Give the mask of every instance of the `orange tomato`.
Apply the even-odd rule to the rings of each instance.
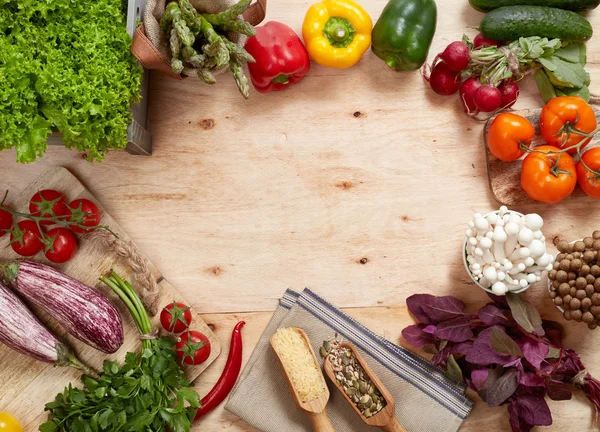
[[[566,132],[564,126],[571,127],[585,133],[589,133],[595,130],[597,126],[597,120],[594,110],[581,97],[575,96],[565,96],[551,99],[543,108],[540,115],[540,124],[541,134],[545,141],[550,145],[563,149],[573,146],[581,142],[585,137],[573,132]],[[568,152],[573,155],[577,149],[573,149]]]
[[[513,161],[519,158],[525,153],[521,148],[521,142],[529,147],[535,134],[535,128],[525,117],[511,113],[500,113],[492,122],[487,135],[487,142],[490,152],[497,158],[503,161]]]
[[[587,195],[596,199],[600,199],[600,178],[588,170],[589,169],[596,171],[600,171],[600,147],[595,147],[585,152],[582,156],[582,161],[578,162],[576,167],[577,177],[580,186]]]
[[[546,203],[557,203],[570,195],[573,191],[577,183],[576,170],[575,163],[572,157],[567,153],[557,154],[556,152],[561,151],[557,147],[549,146],[540,146],[527,155],[523,162],[521,177],[521,186],[530,198]]]

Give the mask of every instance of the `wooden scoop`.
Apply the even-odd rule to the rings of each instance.
[[[336,378],[336,373],[333,369],[333,366],[328,355],[324,361],[324,370],[332,382],[342,395],[365,423],[371,426],[375,426],[387,432],[408,432],[395,416],[395,402],[392,396],[379,379],[368,366],[354,346],[349,343],[342,343],[341,347],[349,348],[351,350],[369,378],[382,395],[387,404],[383,409],[370,417],[365,417],[346,393],[339,385]]]
[[[277,351],[273,348],[283,372],[297,407],[305,412],[308,416],[313,426],[314,432],[336,432],[330,420],[326,411],[326,406],[328,402],[330,395],[324,376],[320,372],[320,366],[312,349],[307,335],[302,329],[294,328],[294,330],[300,334],[305,341],[308,348],[313,358],[322,380],[325,390],[321,396],[314,400],[307,402],[303,402],[294,387],[290,377],[281,360]],[[270,339],[272,348],[274,335]]]

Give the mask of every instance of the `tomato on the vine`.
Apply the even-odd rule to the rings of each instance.
[[[46,190],[42,190],[33,195],[29,204],[29,211],[34,216],[40,216],[44,218],[50,218],[54,216],[63,216],[69,213],[65,197],[59,192],[55,190],[47,189]],[[45,225],[51,225],[55,222],[49,221],[40,221],[40,224]]]
[[[32,256],[39,252],[42,248],[41,233],[36,223],[31,220],[22,220],[16,224],[10,232],[10,240],[12,249],[18,254],[22,256]]]
[[[22,427],[16,418],[10,414],[5,412],[0,412],[0,432],[21,432],[23,431]]]
[[[161,312],[160,317],[160,321],[163,328],[167,331],[178,334],[183,332],[188,329],[192,321],[192,314],[190,309],[191,308],[182,303],[173,302],[165,307]]]
[[[198,365],[207,360],[210,355],[211,349],[210,341],[203,333],[196,331],[189,331],[182,335],[176,345],[176,353],[180,360],[189,365]]]
[[[545,141],[550,145],[563,149],[571,147],[580,143],[585,137],[576,132],[579,131],[588,134],[594,131],[597,126],[597,119],[594,111],[588,103],[580,97],[576,96],[563,96],[551,99],[543,108],[540,114],[540,124],[541,134]],[[569,154],[575,154],[576,148],[569,150]]]
[[[577,177],[580,186],[587,195],[596,199],[600,199],[600,147],[596,147],[584,152],[576,167]],[[596,172],[591,172],[590,170],[594,171]]]
[[[63,263],[71,259],[74,255],[77,248],[76,239],[73,233],[69,229],[58,227],[48,231],[46,235],[49,241],[46,248],[45,255],[48,260],[54,263]]]
[[[70,229],[77,233],[87,233],[93,231],[98,225],[99,227],[101,217],[99,208],[95,203],[85,198],[73,200],[68,206],[71,214],[69,220],[75,218],[81,222],[85,226],[91,228],[86,230],[76,225],[70,225]]]
[[[556,203],[571,195],[577,183],[577,179],[575,169],[575,163],[572,157],[566,152],[559,154],[560,150],[552,146],[541,146],[536,148],[523,160],[521,178],[521,184],[523,189],[527,194],[532,199],[546,203]]]
[[[14,222],[14,218],[12,214],[4,210],[0,209],[0,237],[1,237],[7,233],[11,228],[12,227]]]
[[[524,117],[511,113],[500,113],[492,122],[487,135],[487,142],[490,152],[497,158],[503,161],[513,161],[519,158],[525,153],[521,148],[522,144],[529,147],[535,134],[535,129],[531,123]]]

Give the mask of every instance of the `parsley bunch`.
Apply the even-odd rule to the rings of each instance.
[[[118,362],[104,361],[104,371],[97,380],[85,375],[82,378],[84,389],[78,389],[69,385],[62,393],[58,394],[54,402],[46,404],[46,410],[50,412],[49,420],[38,428],[42,432],[163,431],[167,425],[175,432],[188,432],[195,414],[200,405],[199,395],[190,387],[190,383],[177,363],[175,349],[175,341],[168,337],[162,337],[157,339],[144,339],[140,353],[127,353],[124,366],[119,367]],[[151,333],[152,329],[149,317],[139,298],[130,284],[114,273],[110,278],[101,278],[127,305],[141,334],[146,335]]]

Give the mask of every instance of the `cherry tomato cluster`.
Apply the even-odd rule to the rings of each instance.
[[[430,68],[430,73],[424,77],[434,91],[441,95],[451,95],[458,92],[466,113],[472,116],[482,113],[491,113],[511,107],[517,100],[519,93],[519,86],[510,79],[501,80],[497,85],[482,82],[478,76],[470,76],[468,69],[470,64],[470,47],[463,41],[454,41],[448,45],[442,53],[438,54]],[[491,46],[499,46],[500,42],[487,39],[480,34],[473,41],[473,49],[483,48]]]
[[[47,189],[37,192],[29,201],[29,213],[20,213],[0,204],[0,238],[8,232],[12,249],[18,254],[25,257],[30,257],[43,250],[46,257],[49,261],[56,263],[64,263],[73,257],[77,248],[77,241],[74,233],[83,234],[90,232],[99,226],[101,217],[98,205],[87,199],[77,199],[68,203],[64,195],[55,190]],[[23,218],[17,223],[14,218]]]
[[[535,134],[534,126],[524,117],[511,113],[500,113],[491,123],[487,137],[488,148],[493,155],[503,161],[513,161],[527,154],[523,161],[521,175],[521,186],[530,198],[546,203],[556,203],[571,195],[578,182],[586,195],[600,200],[600,148],[596,147],[582,152],[598,131],[596,115],[593,109],[580,97],[565,96],[551,99],[540,112],[540,127],[541,135],[548,145],[531,148],[531,144]],[[577,163],[573,155],[578,159]]]
[[[192,314],[190,308],[183,303],[174,302],[163,308],[160,315],[161,325],[165,330],[178,336],[178,340],[176,346],[176,351],[177,355],[182,362],[189,365],[198,365],[206,361],[210,355],[211,351],[211,346],[209,338],[201,332],[189,329],[192,322]]]

